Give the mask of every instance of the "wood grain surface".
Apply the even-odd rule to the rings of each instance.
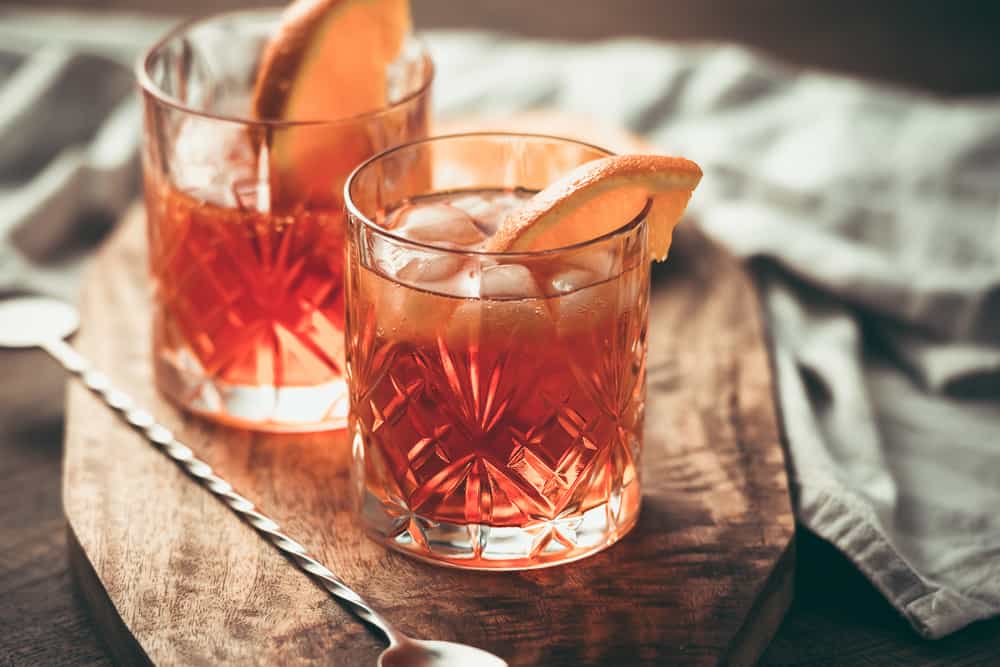
[[[652,306],[643,508],[638,527],[616,547],[573,565],[524,573],[469,573],[430,566],[390,552],[363,537],[346,508],[345,487],[349,452],[343,432],[284,436],[253,434],[221,427],[178,413],[157,395],[150,380],[144,246],[140,215],[133,215],[99,254],[85,285],[82,303],[85,325],[75,344],[177,433],[192,448],[403,629],[418,636],[463,641],[492,650],[516,665],[641,664],[752,664],[773,636],[792,597],[793,523],[764,334],[752,285],[737,262],[690,227],[679,234],[670,262],[655,274]],[[381,643],[216,501],[77,385],[69,392],[63,494],[72,535],[70,558],[82,590],[117,661],[196,664],[373,664]]]

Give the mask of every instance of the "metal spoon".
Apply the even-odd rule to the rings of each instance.
[[[80,324],[76,308],[55,299],[38,297],[21,297],[0,302],[0,348],[42,348],[109,406],[120,413],[124,420],[187,472],[189,476],[212,493],[301,569],[313,578],[357,617],[380,631],[390,643],[377,660],[380,667],[506,667],[507,663],[498,657],[477,648],[452,642],[415,640],[400,632],[327,568],[309,555],[304,547],[281,532],[277,523],[257,510],[252,502],[234,491],[231,485],[213,472],[211,467],[197,458],[189,448],[176,439],[170,430],[158,423],[150,413],[136,406],[127,394],[114,388],[106,375],[92,368],[90,363],[63,339],[74,333]]]

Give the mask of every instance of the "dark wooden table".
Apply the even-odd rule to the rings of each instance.
[[[884,0],[878,3],[846,3],[828,0],[733,0],[729,2],[689,0],[515,0],[457,3],[452,0],[413,0],[420,27],[491,27],[525,34],[581,39],[611,35],[634,34],[684,40],[701,39],[739,41],[792,62],[875,78],[943,94],[964,95],[1000,92],[1000,7],[996,2],[941,3],[918,0]],[[63,375],[41,352],[1,352],[0,357],[0,665],[102,665],[110,662],[74,589],[67,568],[65,526],[60,495]],[[795,604],[761,663],[768,665],[1000,665],[1000,620],[979,623],[936,643],[921,640],[857,571],[829,545],[803,532],[799,540]],[[273,2],[169,0],[33,0],[32,7],[70,5],[115,9],[199,11],[217,7]]]

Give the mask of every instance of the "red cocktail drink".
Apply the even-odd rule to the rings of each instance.
[[[646,224],[641,214],[602,238],[551,251],[520,253],[484,252],[499,223],[538,189],[578,164],[606,155],[602,150],[565,140],[512,135],[472,135],[428,140],[393,150],[361,167],[349,183],[347,363],[350,375],[351,418],[362,520],[377,539],[419,557],[456,566],[486,569],[515,569],[544,566],[581,558],[616,541],[635,524],[640,506],[639,463],[642,441],[649,278]],[[430,175],[404,182],[394,176],[402,165],[424,165]]]

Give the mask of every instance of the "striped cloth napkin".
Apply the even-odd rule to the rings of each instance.
[[[632,40],[580,45],[514,41],[483,34],[450,34],[430,39],[438,67],[439,113],[506,112],[540,106],[555,107],[626,125],[666,151],[694,158],[706,171],[688,216],[753,266],[772,334],[782,416],[792,465],[795,508],[799,522],[843,551],[922,635],[933,639],[1000,612],[1000,152],[1000,100],[951,103],[835,77],[787,70],[740,48],[682,47]]]
[[[843,551],[923,636],[934,638],[1000,612],[1000,259],[1000,100],[947,102],[834,77],[786,70],[741,49],[667,45],[635,40],[577,44],[513,40],[481,32],[427,34],[438,68],[435,90],[437,114],[504,113],[541,107],[556,108],[628,126],[664,149],[696,159],[706,170],[689,217],[751,263],[770,325],[799,522]],[[95,221],[118,214],[137,193],[139,119],[128,67],[140,48],[164,30],[167,22],[139,17],[4,13],[0,19],[0,287],[72,295],[78,259],[93,242]]]

